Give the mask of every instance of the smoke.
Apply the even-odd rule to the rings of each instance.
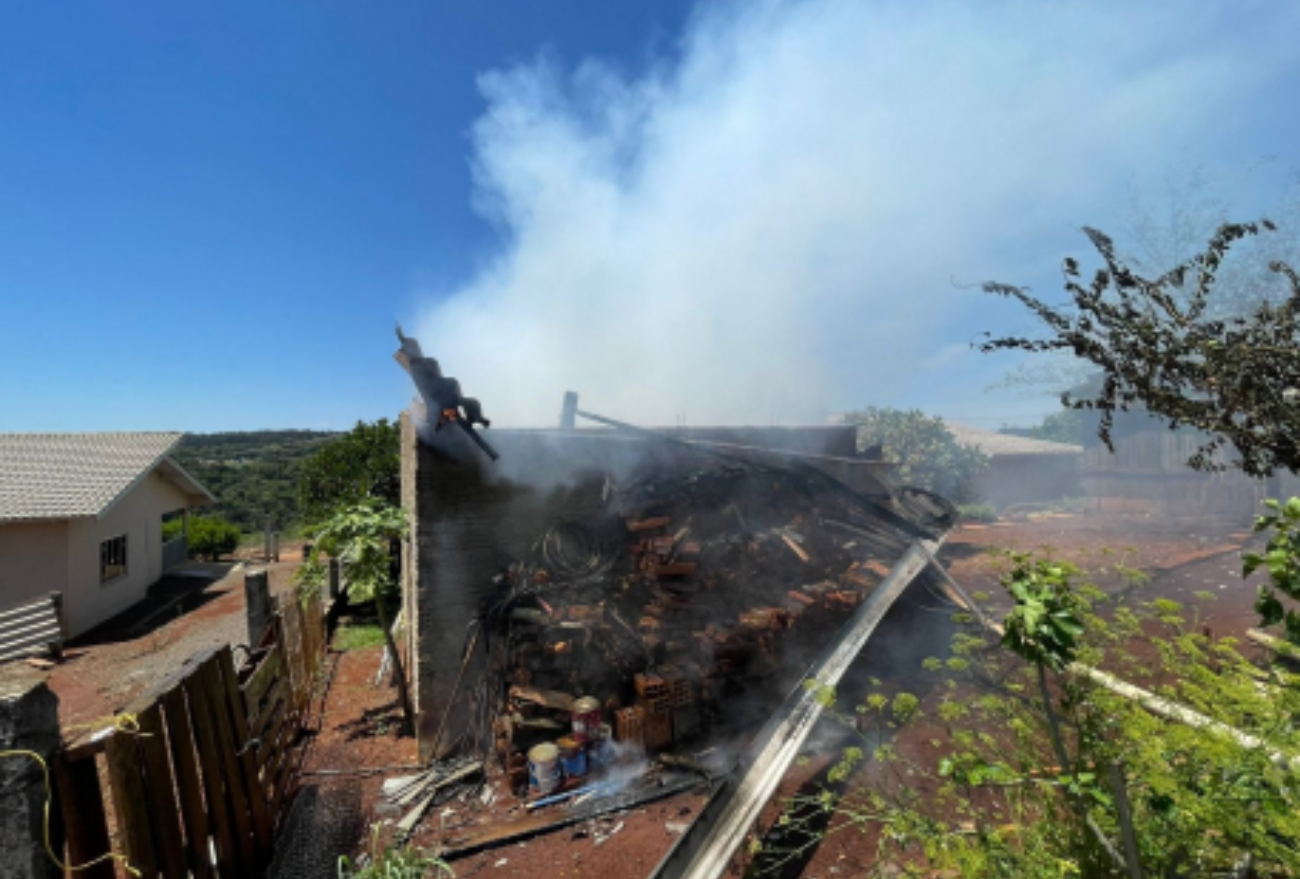
[[[1012,313],[979,293],[954,288],[951,277],[1025,282],[1028,272],[1050,284],[1062,247],[1079,247],[1076,227],[1115,207],[1134,169],[1158,165],[1189,144],[1217,154],[1232,150],[1253,124],[1250,97],[1294,65],[1285,35],[1298,32],[1300,6],[1194,4],[864,3],[858,0],[705,4],[690,21],[674,55],[634,74],[591,58],[572,66],[549,56],[480,77],[486,108],[471,132],[477,210],[501,232],[501,248],[474,278],[455,291],[435,291],[418,327],[427,347],[501,425],[554,425],[565,389],[580,391],[583,407],[647,424],[797,423],[916,389],[918,373],[960,388],[961,345]],[[971,393],[988,383],[986,374],[971,379]]]

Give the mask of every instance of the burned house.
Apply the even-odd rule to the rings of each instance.
[[[609,429],[492,430],[496,462],[478,454],[459,431],[420,432],[409,417],[402,418],[402,501],[410,516],[410,539],[404,562],[406,639],[421,756],[427,758],[469,748],[520,775],[529,747],[564,736],[576,700],[585,696],[611,738],[652,752],[697,737],[719,724],[762,722],[738,715],[740,692],[783,694],[854,608],[885,578],[912,541],[939,536],[952,524],[952,506],[925,492],[890,490],[872,472],[879,464],[854,458],[855,430],[844,426],[676,431],[671,438]]]

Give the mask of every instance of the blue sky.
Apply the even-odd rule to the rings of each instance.
[[[637,3],[572,0],[176,4],[133,2],[9,3],[0,8],[0,430],[340,428],[400,411],[412,392],[391,357],[398,319],[504,424],[550,423],[570,387],[593,409],[643,422],[795,422],[866,404],[915,406],[985,427],[1036,420],[1051,400],[983,390],[1015,364],[968,351],[976,333],[1031,328],[1016,309],[951,283],[994,278],[1054,290],[1060,256],[1084,251],[1079,225],[1117,226],[1137,187],[1153,214],[1167,210],[1159,182],[1181,167],[1206,167],[1235,213],[1266,209],[1300,158],[1300,62],[1288,42],[1300,29],[1300,6],[1268,3],[1090,4],[849,2]]]

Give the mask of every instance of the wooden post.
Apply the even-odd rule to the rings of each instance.
[[[271,519],[267,517],[264,523],[264,560],[269,563],[271,559],[272,545],[271,547],[272,533],[272,524]]]
[[[280,561],[280,554],[279,549],[280,539],[280,535],[278,531],[271,533],[271,559],[276,562]]]
[[[248,627],[248,644],[255,647],[259,644],[263,633],[271,622],[272,614],[269,587],[269,578],[266,570],[248,572],[245,577],[246,610]]]

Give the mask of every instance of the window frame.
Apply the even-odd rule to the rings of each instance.
[[[129,547],[127,534],[123,533],[100,541],[100,554],[99,573],[101,586],[111,583],[126,577],[129,573],[128,556]],[[120,543],[120,555],[114,552],[118,547]],[[115,564],[110,560],[119,559]]]

